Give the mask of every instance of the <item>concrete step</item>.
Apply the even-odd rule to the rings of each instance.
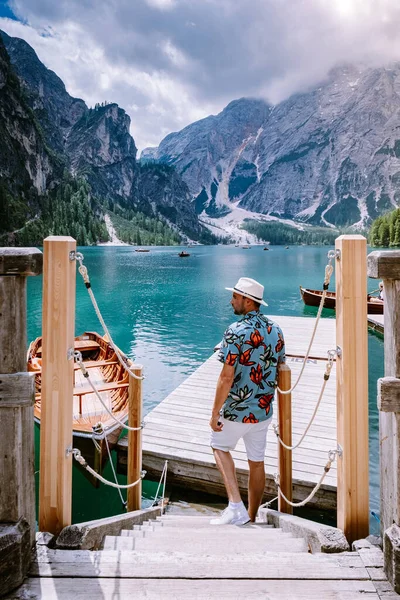
[[[203,518],[199,519],[196,516],[192,521],[192,517],[182,517],[181,519],[171,520],[160,520],[155,521],[152,526],[153,528],[162,527],[168,528],[183,527],[213,528],[216,526],[209,524],[211,520],[219,517],[219,513],[214,516],[211,516],[204,519]],[[269,529],[275,529],[274,525],[269,524],[259,522],[261,523],[249,523],[244,526],[240,526],[245,528],[260,529],[264,530]],[[233,527],[237,528],[237,526],[227,525],[223,527]]]
[[[125,537],[143,538],[146,534],[148,535],[152,533],[152,531],[145,531],[141,529],[139,530],[133,529],[135,530],[121,530],[120,535],[120,536]]]
[[[251,538],[240,538],[233,535],[228,538],[224,536],[211,538],[207,536],[177,537],[166,537],[150,536],[142,538],[138,538],[127,536],[106,536],[104,542],[104,550],[129,550],[141,553],[178,552],[190,555],[207,555],[211,554],[222,555],[232,554],[236,555],[240,554],[247,555],[255,551],[259,553],[268,552],[289,552],[293,553],[308,552],[308,546],[303,539],[282,536],[274,539]]]
[[[150,522],[155,526],[171,527],[192,526],[201,527],[210,525],[211,520],[219,517],[221,513],[215,513],[215,515],[208,515],[207,517],[187,516],[178,517],[174,516],[167,518],[166,515],[159,517],[154,521]],[[245,527],[268,529],[273,529],[274,525],[269,524],[262,522],[258,522],[254,523],[248,523]]]
[[[119,536],[128,537],[144,537],[154,539],[200,539],[204,538],[210,540],[223,538],[228,539],[232,538],[239,539],[252,539],[255,543],[259,540],[264,540],[287,539],[295,537],[291,532],[284,532],[280,529],[250,529],[240,526],[217,526],[203,527],[162,527],[153,529],[147,528],[139,531],[135,530],[122,530]]]
[[[370,580],[374,576],[368,572],[359,554],[346,552],[338,555],[314,555],[306,553],[282,552],[260,552],[257,546],[250,552],[224,554],[225,550],[208,546],[203,555],[189,554],[185,551],[163,552],[157,550],[152,552],[110,550],[94,551],[74,551],[54,550],[37,547],[35,560],[31,563],[30,572],[31,577],[80,578],[82,597],[89,598],[85,595],[84,578],[118,578],[116,585],[122,578],[179,579],[195,579],[256,580],[261,578],[267,580],[317,580],[321,581],[344,580]],[[257,597],[251,594],[251,582],[247,582],[250,594],[244,594],[243,598]],[[127,541],[145,542],[145,539],[130,540],[126,537]],[[268,588],[265,593],[259,598],[268,598]],[[290,596],[285,594],[281,597],[288,600]],[[321,594],[320,599],[325,600],[326,596]],[[353,600],[352,596],[348,596],[345,600]],[[162,598],[172,597],[163,594]],[[66,595],[65,598],[76,597]],[[292,598],[297,599],[296,593]]]
[[[83,592],[86,599],[108,599],[161,600],[187,600],[230,600],[234,599],[275,600],[379,600],[373,581],[343,580],[339,579],[329,580],[297,580],[277,579],[261,580],[235,579],[231,580],[205,579],[159,578],[153,579],[133,578],[129,575],[125,580],[117,574],[115,578],[111,577],[87,578],[83,579],[71,577],[55,578],[50,577],[32,578],[25,582],[21,588],[13,593],[13,599],[18,600],[39,598],[43,600],[82,598]],[[380,598],[394,599],[397,595],[386,592]],[[299,575],[304,578],[304,570]]]

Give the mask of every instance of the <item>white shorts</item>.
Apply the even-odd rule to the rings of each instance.
[[[272,417],[264,421],[257,423],[238,423],[220,417],[219,420],[223,425],[222,431],[215,432],[212,429],[211,433],[210,444],[213,449],[218,449],[227,452],[235,449],[238,441],[242,438],[244,442],[248,459],[255,462],[264,461],[268,427],[272,421]]]

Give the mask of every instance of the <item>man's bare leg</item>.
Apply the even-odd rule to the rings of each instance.
[[[248,493],[248,513],[251,521],[255,521],[259,507],[263,497],[265,485],[265,470],[264,461],[259,462],[248,460],[249,468]]]
[[[230,453],[217,449],[213,449],[215,460],[218,468],[222,476],[226,489],[229,501],[235,503],[241,502],[241,498],[237,481],[234,462]]]

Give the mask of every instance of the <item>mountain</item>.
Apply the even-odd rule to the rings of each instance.
[[[111,204],[124,218],[134,211],[143,213],[147,216],[169,222],[171,230],[182,232],[194,239],[199,239],[203,233],[192,203],[188,188],[175,171],[167,170],[160,179],[159,167],[148,165],[145,170],[136,159],[137,150],[130,132],[130,117],[115,103],[96,104],[95,108],[88,108],[83,100],[71,96],[58,76],[43,65],[32,48],[23,40],[11,37],[1,31],[0,42],[5,61],[19,90],[19,94],[37,130],[44,147],[54,163],[60,166],[57,175],[52,167],[45,165],[28,176],[39,194],[48,194],[49,187],[46,177],[53,172],[53,186],[62,181],[64,171],[78,179],[84,179],[90,184],[89,193],[102,203]],[[7,160],[7,147],[3,142],[7,138],[0,138],[0,184],[3,179]],[[27,151],[29,164],[42,158],[41,149],[37,157],[36,145]],[[4,112],[7,122],[12,120],[12,102],[8,102]],[[178,210],[171,212],[171,189],[174,194]],[[22,178],[17,168],[9,175],[15,182]],[[150,183],[154,198],[149,202],[148,191]],[[15,135],[17,139],[23,135],[16,124],[18,131]],[[41,175],[40,188],[34,183]],[[2,45],[1,38],[4,42],[6,53]]]
[[[47,144],[40,126],[24,97],[19,81],[13,70],[7,53],[0,39],[0,232],[9,231],[22,227],[27,220],[34,218],[36,213],[40,210],[40,197],[62,174],[62,164],[53,154]]]
[[[253,214],[317,225],[341,227],[349,226],[364,227],[379,215],[399,205],[400,197],[400,65],[396,64],[389,68],[360,68],[345,66],[333,70],[326,81],[309,92],[295,95],[273,107],[260,100],[242,98],[229,104],[219,115],[196,122],[179,132],[168,135],[157,148],[146,149],[143,154],[144,159],[175,165],[192,193],[197,212],[212,226],[219,222],[224,227],[228,220],[242,219]]]
[[[144,149],[141,159],[147,160],[155,160],[174,166],[187,184],[195,200],[196,212],[201,213],[204,209],[209,216],[221,216],[230,210],[226,208],[229,200],[246,191],[256,178],[256,170],[254,165],[251,166],[247,158],[249,148],[255,144],[261,128],[271,109],[263,100],[242,99],[231,102],[219,115],[205,118],[188,126],[178,133],[171,133],[161,142],[158,148]]]
[[[42,128],[50,147],[57,152],[63,153],[65,141],[72,127],[88,110],[84,101],[69,95],[62,80],[52,71],[43,65],[30,45],[20,38],[14,38],[1,31],[0,36],[3,40],[13,68],[19,79],[26,99],[32,109]]]

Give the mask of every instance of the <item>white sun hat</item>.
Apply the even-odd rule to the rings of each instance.
[[[265,306],[269,305],[263,300],[264,286],[255,280],[250,278],[242,277],[238,281],[234,288],[225,288],[226,290],[238,293],[239,294]]]

